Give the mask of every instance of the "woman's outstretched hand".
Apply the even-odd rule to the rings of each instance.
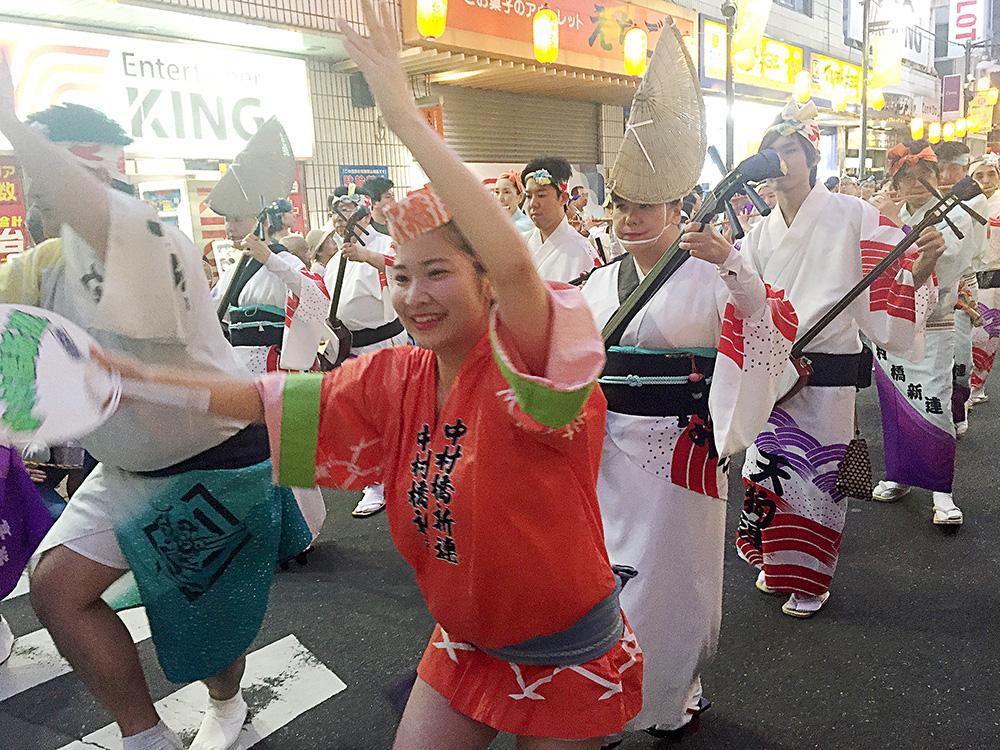
[[[377,10],[370,0],[363,0],[362,9],[369,36],[364,38],[343,18],[337,19],[338,30],[345,36],[345,48],[352,59],[362,71],[381,113],[390,127],[417,113],[408,78],[399,60],[401,46],[399,32],[394,21],[392,8],[387,2],[380,2]]]

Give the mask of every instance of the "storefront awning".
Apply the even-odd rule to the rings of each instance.
[[[405,71],[412,76],[426,76],[429,83],[458,86],[516,93],[529,93],[626,106],[631,100],[640,79],[627,76],[562,68],[503,58],[443,50],[413,47],[404,50],[401,57]],[[340,72],[353,72],[357,69],[352,62],[334,63],[334,70]]]

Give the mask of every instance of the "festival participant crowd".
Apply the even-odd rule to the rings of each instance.
[[[722,613],[723,561],[729,543],[750,567],[746,580],[792,618],[813,618],[830,600],[851,495],[893,503],[916,486],[932,493],[931,522],[954,527],[967,520],[952,495],[956,441],[969,427],[968,407],[982,402],[1000,338],[1000,159],[990,154],[973,161],[960,143],[903,142],[888,151],[885,184],[818,181],[820,133],[815,105],[791,102],[760,138],[763,157],[780,166],[767,180],[720,195],[699,187],[706,130],[698,78],[677,32],[664,31],[635,98],[603,206],[565,158],[539,155],[482,183],[419,115],[398,57],[400,38],[388,14],[365,3],[368,38],[341,22],[348,51],[368,80],[382,116],[431,180],[403,197],[383,177],[330,195],[326,225],[295,236],[288,200],[224,216],[230,239],[243,256],[210,291],[201,253],[131,193],[123,168],[127,135],[102,113],[69,104],[18,119],[9,69],[0,68],[0,126],[29,176],[36,246],[0,266],[0,302],[42,308],[74,321],[97,340],[93,365],[140,384],[105,423],[70,446],[22,445],[8,458],[29,480],[15,496],[29,532],[19,562],[31,568],[31,602],[60,651],[121,728],[124,750],[172,750],[183,746],[156,712],[130,635],[101,595],[130,569],[149,616],[158,659],[170,681],[206,683],[209,699],[192,750],[226,750],[234,745],[249,712],[240,688],[245,653],[260,627],[275,566],[308,551],[321,532],[326,511],[318,487],[359,490],[356,518],[382,512],[436,622],[397,729],[395,748],[481,748],[505,731],[524,749],[616,747],[631,732],[682,740],[710,704],[699,679],[717,646]],[[856,436],[855,393],[875,380],[882,414],[887,466],[876,484]],[[958,205],[945,224],[921,220],[967,174],[982,188],[967,206],[990,221],[986,227]],[[741,453],[744,491],[736,540],[725,540],[728,477]],[[848,293],[909,236],[912,245],[855,297]],[[194,522],[181,505],[212,516],[217,532],[181,539]],[[142,396],[160,388],[203,395],[180,405]],[[0,662],[9,654],[14,635],[0,618]],[[70,472],[68,504],[51,490]],[[668,85],[681,106],[661,107]],[[226,564],[205,551],[224,547]],[[734,209],[716,221],[722,201]]]

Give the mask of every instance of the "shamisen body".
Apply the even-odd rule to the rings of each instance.
[[[390,273],[394,307],[421,348],[399,347],[360,357],[325,375],[275,375],[255,383],[136,369],[130,376],[208,387],[213,412],[269,424],[280,482],[359,488],[374,478],[386,481],[390,527],[398,548],[414,569],[429,609],[438,621],[397,734],[396,747],[485,748],[499,731],[515,733],[522,748],[598,748],[602,737],[620,730],[641,706],[642,653],[618,606],[615,580],[605,552],[595,489],[606,404],[594,385],[605,358],[591,314],[576,289],[545,285],[533,268],[524,241],[501,209],[420,116],[398,61],[398,33],[366,4],[367,40],[341,22],[350,53],[366,75],[386,122],[404,141],[435,184],[443,202],[429,189],[417,191],[391,213],[398,254]]]

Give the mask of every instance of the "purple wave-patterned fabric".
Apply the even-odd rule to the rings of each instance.
[[[836,486],[838,471],[847,449],[846,444],[821,445],[817,439],[800,428],[787,412],[779,408],[774,408],[767,422],[774,427],[774,432],[766,432],[759,435],[755,442],[757,449],[781,456],[787,459],[790,465],[803,480],[810,481],[823,493],[830,496],[836,502],[844,497]]]
[[[52,518],[43,504],[39,492],[29,477],[18,451],[10,447],[0,446],[0,598],[4,597],[14,589],[31,556],[53,523]]]
[[[875,367],[875,374],[879,397],[883,428],[887,480],[932,491],[951,493],[954,470],[956,442],[953,436],[926,421],[910,402],[894,385],[888,375],[879,367]]]
[[[987,307],[984,303],[978,303],[978,310],[983,318],[983,327],[990,338],[995,338],[1000,337],[1000,310]]]

